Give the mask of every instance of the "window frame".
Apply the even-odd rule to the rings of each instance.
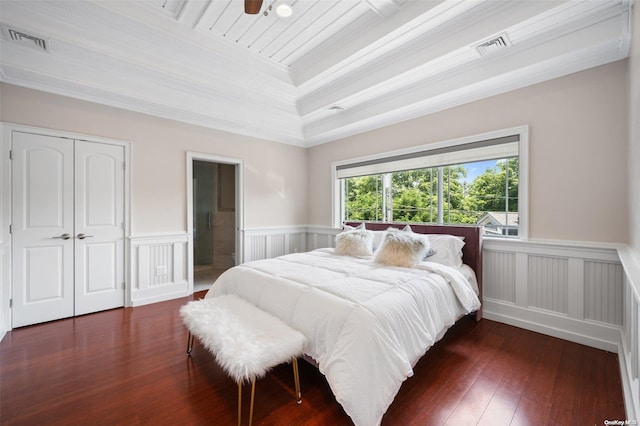
[[[519,235],[515,237],[497,237],[485,236],[485,238],[520,240],[528,240],[529,232],[528,208],[529,200],[528,192],[529,162],[529,142],[528,138],[529,130],[528,125],[524,125],[455,139],[446,140],[404,149],[384,152],[367,156],[335,161],[331,163],[332,183],[332,223],[334,227],[339,228],[343,225],[341,219],[344,215],[344,205],[343,201],[344,189],[344,181],[338,177],[338,168],[369,161],[378,161],[419,152],[426,153],[444,148],[480,142],[485,140],[494,139],[515,135],[519,136],[518,147],[519,169],[518,184],[519,190],[518,195]]]

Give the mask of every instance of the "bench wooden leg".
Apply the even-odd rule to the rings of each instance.
[[[249,422],[249,426],[253,425],[252,424],[255,395],[255,388],[256,380],[254,376],[251,381],[252,385],[251,394],[250,405]],[[238,382],[238,426],[241,426],[242,398],[242,380]]]
[[[255,389],[256,380],[254,376],[252,379],[251,399],[250,404],[249,424],[249,426],[253,425],[252,424],[253,412],[254,405]]]
[[[298,405],[302,403],[301,395],[299,378],[299,374],[297,358],[293,356],[292,360],[294,375],[295,390],[296,394],[297,402]]]
[[[241,426],[241,415],[242,391],[242,383],[240,380],[238,383],[238,426]]]
[[[190,332],[189,331],[187,346],[187,355],[190,355],[192,350],[195,336]]]

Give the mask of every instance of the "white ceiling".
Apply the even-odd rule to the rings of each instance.
[[[263,9],[268,14],[244,15],[243,0],[0,0],[0,22],[4,34],[0,41],[0,81],[260,138],[307,147],[348,136],[628,57],[631,0],[292,0],[294,15],[283,19],[267,9],[274,0],[264,0]],[[481,55],[479,45],[502,36]],[[45,50],[33,37],[44,39]]]

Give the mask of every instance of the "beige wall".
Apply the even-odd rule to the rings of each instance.
[[[633,39],[632,37],[631,53],[629,61],[629,91],[630,95],[629,104],[629,204],[631,244],[637,253],[640,253],[640,9],[639,2],[636,1],[633,8],[632,27]],[[640,258],[636,260],[640,263]]]
[[[635,247],[640,246],[640,220],[639,169],[633,166],[640,163],[640,132],[637,119],[628,126],[627,115],[630,104],[632,117],[638,117],[638,72],[628,79],[626,60],[614,63],[381,129],[315,147],[308,150],[186,124],[9,85],[1,84],[0,120],[8,122],[126,140],[132,143],[133,169],[133,235],[186,231],[185,151],[194,151],[243,159],[245,166],[245,227],[304,225],[331,226],[331,162],[528,124],[530,128],[530,237],[536,239],[614,242],[630,242],[629,222],[632,227]],[[630,65],[638,69],[638,45],[636,41]],[[635,95],[629,99],[627,83],[630,79]]]
[[[204,128],[133,112],[5,84],[1,84],[0,121],[129,141],[132,147],[132,235],[186,232],[186,151],[192,151],[221,156],[238,158],[244,160],[244,207],[245,227],[304,225],[307,221],[306,176],[307,149],[301,148]]]
[[[530,132],[529,235],[531,239],[613,242],[628,242],[627,137],[627,60],[603,66],[377,130],[314,147],[309,150],[309,224],[331,225],[331,162],[488,132],[528,124]]]

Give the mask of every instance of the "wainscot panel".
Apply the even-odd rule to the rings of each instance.
[[[319,248],[335,247],[335,237],[342,229],[337,228],[309,227],[306,234],[307,242],[307,250],[313,250]]]
[[[243,262],[275,257],[287,254],[306,251],[307,247],[306,238],[306,227],[283,227],[281,228],[263,228],[245,229],[243,232],[244,249],[243,254]]]
[[[623,283],[620,263],[615,247],[603,247],[573,243],[542,242],[492,239],[488,238],[484,240],[484,317],[606,350],[616,352],[620,341]],[[510,258],[513,262],[491,262],[497,257]],[[503,289],[513,288],[514,296]]]
[[[192,292],[192,287],[188,278],[188,258],[189,234],[176,234],[174,235],[159,235],[134,237],[130,237],[131,251],[130,291],[128,306],[138,306],[186,296]]]
[[[11,282],[8,276],[10,269],[9,243],[0,243],[0,341],[3,339],[7,331],[10,330],[11,324],[10,308],[8,300],[11,299],[5,295],[11,294],[7,286]]]

